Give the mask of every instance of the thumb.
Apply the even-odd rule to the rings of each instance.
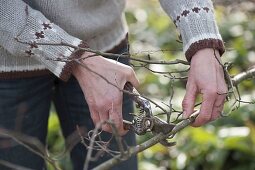
[[[136,89],[139,85],[139,81],[136,76],[136,75],[133,69],[132,68],[128,74],[127,78],[127,82],[130,82]]]
[[[183,112],[183,118],[185,119],[189,117],[194,111],[194,107],[197,93],[197,89],[193,83],[190,85],[188,84],[186,88],[186,93],[184,98],[182,102]]]

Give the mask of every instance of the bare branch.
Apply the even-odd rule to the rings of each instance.
[[[126,157],[126,159],[130,158],[131,156],[143,151],[150,147],[167,138],[175,134],[191,124],[192,123],[193,123],[195,119],[198,115],[196,111],[196,114],[193,115],[189,118],[184,120],[177,124],[175,128],[173,130],[166,134],[160,133],[156,135],[152,138],[141,144],[128,150],[129,157]],[[96,170],[108,170],[112,168],[114,166],[124,160],[122,158],[121,160],[121,155],[118,155],[113,158],[103,163],[95,168],[93,169]]]
[[[96,137],[97,137],[98,131],[101,127],[104,122],[99,122],[101,123],[98,123],[93,131],[92,138],[90,139],[90,143],[88,148],[87,148],[88,150],[85,161],[84,165],[83,170],[88,170],[89,163],[91,159],[92,155],[93,147],[94,146]]]
[[[55,170],[60,170],[60,169],[57,165],[55,161],[56,160],[51,159],[47,154],[46,150],[43,144],[37,139],[33,137],[27,136],[23,134],[22,134],[12,131],[0,128],[0,135],[9,137],[11,138],[18,143],[26,148],[30,151],[44,159],[44,160],[48,162],[53,166]]]
[[[162,107],[158,104],[147,97],[141,96],[146,99],[162,110],[163,114],[167,114],[167,122],[170,122],[171,113],[176,112],[178,113],[177,120],[178,118],[178,122],[173,130],[169,130],[169,132],[165,133],[162,132],[157,134],[153,137],[147,141],[141,144],[131,148],[127,147],[127,150],[124,146],[121,138],[119,135],[115,125],[112,121],[100,122],[92,132],[92,136],[88,135],[88,138],[84,138],[80,132],[78,128],[77,128],[81,141],[88,151],[84,165],[84,170],[88,169],[90,161],[95,160],[92,156],[93,149],[101,152],[99,153],[105,152],[113,156],[113,158],[109,160],[95,168],[97,170],[104,169],[109,169],[118,163],[131,157],[131,156],[143,151],[159,142],[175,135],[175,134],[191,124],[197,116],[199,111],[187,119],[180,120],[179,117],[182,113],[182,111],[178,111],[173,108],[172,103],[174,92],[172,82],[171,83],[171,92],[169,104],[170,111],[168,111]],[[83,48],[66,43],[61,42],[59,43],[35,43],[38,45],[65,46],[71,48],[75,51],[81,50],[93,53],[94,54],[88,57],[93,57],[99,55],[110,58],[114,57],[119,58],[127,58],[141,64],[139,67],[143,67],[150,71],[154,73],[163,74],[167,77],[169,77],[172,81],[176,79],[185,79],[188,77],[176,77],[172,74],[184,72],[189,70],[170,72],[161,72],[150,69],[149,64],[163,64],[170,65],[177,64],[190,65],[187,61],[180,60],[168,61],[159,61],[151,60],[150,55],[146,55],[148,59],[132,58],[132,54],[117,54],[107,53],[92,49],[88,48]],[[234,109],[239,107],[241,102],[244,103],[248,103],[241,100],[237,85],[244,80],[255,77],[255,67],[252,68],[245,72],[239,74],[232,78],[228,72],[228,65],[223,65],[217,57],[214,50],[215,57],[219,63],[222,67],[229,88],[228,93],[233,93],[235,99],[235,103],[231,107],[230,113]],[[82,67],[98,76],[114,87],[115,87],[122,92],[134,96],[140,95],[118,87],[118,83],[111,82],[103,76],[90,68],[85,64],[81,61],[87,58],[80,58],[76,59],[63,56],[58,58],[48,60],[55,60],[65,62],[73,61],[82,66]],[[113,130],[113,135],[117,142],[120,151],[113,151],[107,148],[110,141],[106,142],[101,141],[101,139],[97,140],[96,138],[100,138],[100,134],[99,130],[104,123],[110,124]],[[55,161],[45,154],[44,148],[40,150],[42,152],[36,153],[42,157],[53,165],[55,169],[59,168],[55,165]],[[16,39],[18,42],[26,44],[32,44],[29,42],[23,42],[17,38]],[[84,139],[88,140],[90,141],[89,146],[85,143]],[[236,108],[236,103],[237,101],[239,104]],[[221,1],[216,0],[218,4]],[[200,105],[202,103],[198,103],[196,106]],[[98,158],[98,152],[95,158]],[[250,103],[253,104],[254,102],[248,102]]]
[[[249,69],[248,70],[243,72],[236,75],[232,78],[233,85],[236,85],[240,83],[245,80],[253,78],[251,79],[254,79],[255,77],[255,67],[253,67]]]
[[[122,139],[118,132],[118,131],[115,125],[112,121],[111,122],[110,120],[106,122],[111,125],[113,136],[115,136],[115,139],[119,148],[120,152],[121,158],[123,158],[125,154],[123,145],[121,141],[122,141]]]
[[[178,64],[189,65],[189,62],[182,60],[177,59],[173,61],[166,61],[162,60],[158,61],[142,59],[138,58],[134,58],[130,57],[133,55],[129,54],[119,54],[102,52],[98,50],[94,50],[90,48],[84,48],[72,45],[72,44],[67,43],[63,42],[57,43],[42,43],[36,42],[37,45],[43,45],[60,46],[64,46],[73,48],[75,50],[82,50],[88,52],[94,53],[101,56],[113,58],[127,58],[134,61],[150,64],[158,64],[171,65]],[[31,42],[25,42],[21,40],[16,37],[15,40],[20,43],[25,44],[27,44],[31,45],[33,43]],[[64,58],[67,59],[63,61],[71,61],[74,59],[70,58]]]

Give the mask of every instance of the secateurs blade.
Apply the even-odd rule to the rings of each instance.
[[[153,115],[150,103],[147,99],[141,96],[138,92],[132,85],[132,84],[128,82],[125,86],[124,89],[130,92],[131,97],[134,102],[136,103],[136,107],[140,109],[140,114],[138,115],[134,115],[134,118],[132,122],[131,122],[124,120],[124,129],[128,130],[132,130],[138,135],[144,135],[145,133],[150,131],[154,134],[163,133],[165,134],[170,132],[175,126],[176,125],[172,123],[168,123],[158,117]],[[160,143],[166,146],[171,146],[175,144],[175,142],[168,142],[165,138],[165,140],[160,141]]]

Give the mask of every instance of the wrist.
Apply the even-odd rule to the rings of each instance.
[[[203,65],[204,67],[204,65],[208,67],[211,65],[215,65],[213,63],[218,63],[218,61],[216,62],[215,61],[217,57],[219,61],[220,59],[220,55],[219,51],[212,48],[205,48],[203,49],[202,49],[196,52],[192,57],[190,63],[191,67],[201,67]]]
[[[72,73],[76,78],[80,76],[86,77],[86,75],[87,77],[89,73],[90,75],[90,71],[87,69],[95,67],[102,59],[103,57],[95,55],[94,53],[88,52],[83,52],[83,53],[80,57],[79,63],[75,63],[77,64],[72,68]]]

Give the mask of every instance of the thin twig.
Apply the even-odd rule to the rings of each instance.
[[[195,119],[198,115],[197,113],[193,115],[189,118],[184,120],[177,124],[175,128],[173,130],[166,134],[160,133],[156,135],[150,139],[143,143],[135,147],[129,148],[128,152],[130,156],[125,158],[127,159],[134,155],[147,149],[161,141],[175,134],[191,124],[192,123],[193,123]],[[114,166],[124,160],[122,159],[124,158],[120,159],[122,155],[118,155],[113,158],[105,162],[94,168],[94,170],[108,170],[112,168]]]
[[[117,129],[115,125],[112,121],[111,122],[110,120],[106,122],[111,125],[113,136],[114,136],[117,143],[118,147],[120,151],[121,158],[125,156],[124,148],[122,142],[121,143],[122,139],[121,136],[119,134]]]
[[[84,165],[83,170],[88,170],[89,166],[89,163],[91,159],[92,155],[93,147],[95,143],[95,139],[97,136],[98,131],[101,127],[104,122],[99,122],[101,123],[96,124],[96,126],[94,130],[93,129],[93,134],[91,140],[90,138],[90,143],[88,148],[86,149],[88,149]]]
[[[53,166],[55,170],[60,170],[60,169],[56,163],[57,162],[49,157],[48,156],[46,150],[42,143],[37,139],[29,136],[5,129],[0,129],[0,135],[3,135],[11,138],[15,141],[21,145],[26,148],[33,153],[39,156],[48,162]]]
[[[80,47],[67,43],[63,42],[57,43],[49,43],[43,42],[45,43],[36,42],[37,45],[42,45],[59,46],[63,46],[70,47],[76,50],[80,50],[88,52],[94,53],[101,56],[113,58],[127,58],[131,60],[145,63],[150,64],[160,64],[171,65],[178,64],[189,65],[189,62],[182,60],[177,59],[173,61],[163,61],[165,60],[158,61],[142,59],[134,58],[130,57],[133,55],[129,54],[118,54],[112,53],[102,52],[98,50],[94,50],[90,48],[84,48]],[[29,42],[25,42],[21,40],[16,37],[15,40],[20,43],[25,44],[31,45],[33,43]],[[71,61],[74,59],[70,58],[66,58],[66,61]]]

